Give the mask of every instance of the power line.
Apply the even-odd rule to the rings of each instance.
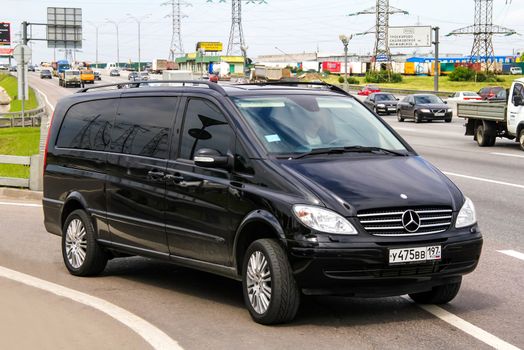
[[[188,17],[182,13],[181,8],[183,6],[192,6],[191,4],[184,1],[178,0],[170,0],[161,4],[171,6],[171,14],[166,15],[165,17],[170,17],[171,19],[172,33],[170,46],[169,51],[169,59],[174,60],[178,56],[182,56],[184,52],[182,41],[181,24],[182,18]]]

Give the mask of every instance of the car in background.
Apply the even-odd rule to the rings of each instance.
[[[43,79],[52,79],[52,72],[48,69],[42,69],[40,72],[40,78]]]
[[[18,71],[17,70],[17,66],[10,66],[9,69],[9,71],[14,72]]]
[[[139,80],[140,80],[139,75],[137,72],[132,72],[128,74],[128,80],[132,81]]]
[[[112,69],[109,74],[112,77],[116,76],[120,76],[120,71],[117,69]]]
[[[367,96],[373,93],[380,92],[381,92],[380,88],[376,85],[368,84],[369,85],[365,85],[359,92],[358,90],[358,95],[365,96]]]
[[[396,113],[397,109],[398,99],[393,94],[389,93],[384,93],[373,93],[368,96],[363,102],[369,109],[373,111],[377,114],[392,114]]]
[[[84,69],[80,70],[80,75],[81,83],[84,84],[94,84],[94,72],[90,69]]]
[[[493,97],[488,100],[488,101],[493,102],[505,102],[507,101],[507,97],[509,94],[509,89],[504,89],[502,90],[501,90]]]
[[[100,81],[101,79],[101,77],[100,72],[96,71],[94,71],[94,80],[96,80]]]
[[[37,71],[36,70],[34,65],[28,65],[28,71],[33,72]]]
[[[218,75],[216,74],[210,74],[209,77],[209,81],[216,83],[218,83],[219,79]]]
[[[495,98],[497,95],[501,90],[505,90],[503,87],[499,86],[489,86],[487,87],[481,88],[478,93],[481,96],[482,100],[489,100]]]
[[[510,74],[513,75],[521,75],[523,74],[522,69],[521,67],[510,67]]]
[[[9,69],[9,65],[7,64],[0,64],[0,70],[7,70]]]
[[[406,96],[403,100],[398,103],[397,112],[397,118],[399,122],[403,122],[406,119],[413,119],[417,123],[424,121],[443,120],[446,122],[451,122],[453,111],[441,98],[433,94],[412,94]]]
[[[481,101],[482,99],[480,95],[474,92],[470,91],[458,91],[453,94],[452,93],[448,99],[448,101]]]
[[[139,72],[138,75],[138,80],[140,80],[145,81],[150,79],[149,73],[144,71],[143,72]]]

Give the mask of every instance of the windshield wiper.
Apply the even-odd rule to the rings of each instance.
[[[391,154],[399,156],[408,156],[408,154],[393,150],[386,149],[378,147],[356,146],[348,146],[344,147],[320,148],[313,149],[310,151],[290,158],[297,159],[304,158],[304,157],[323,154],[330,154],[353,153],[351,152],[360,153],[384,153]]]

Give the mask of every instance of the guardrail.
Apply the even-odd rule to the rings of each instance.
[[[9,164],[29,166],[30,168],[30,174],[29,179],[22,178],[0,177],[0,186],[19,187],[24,188],[28,188],[32,190],[42,190],[42,167],[41,155],[25,156],[0,155],[0,164]]]
[[[11,127],[34,126],[40,126],[42,118],[42,115],[46,113],[46,110],[44,106],[35,109],[24,111],[24,119],[21,112],[10,112],[0,113],[0,128]]]

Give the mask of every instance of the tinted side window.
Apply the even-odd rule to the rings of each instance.
[[[108,99],[106,100],[97,100],[79,103],[71,107],[67,112],[64,118],[57,140],[57,147],[93,150],[103,151],[109,144],[113,122],[118,104],[118,99]]]
[[[515,84],[513,90],[512,99],[512,103],[515,104],[514,99],[517,95],[521,96],[524,101],[524,88],[522,84]]]
[[[169,136],[169,132],[173,124],[177,98],[175,97],[153,97],[142,97],[122,98],[114,126],[111,138],[111,151],[125,154],[129,154],[159,158],[166,158],[168,154]]]
[[[230,148],[234,135],[233,131],[224,116],[214,104],[209,101],[202,99],[190,99],[187,103],[182,131],[180,150],[179,158],[192,160],[196,150],[203,148],[208,148],[215,149],[223,155],[226,155]]]

